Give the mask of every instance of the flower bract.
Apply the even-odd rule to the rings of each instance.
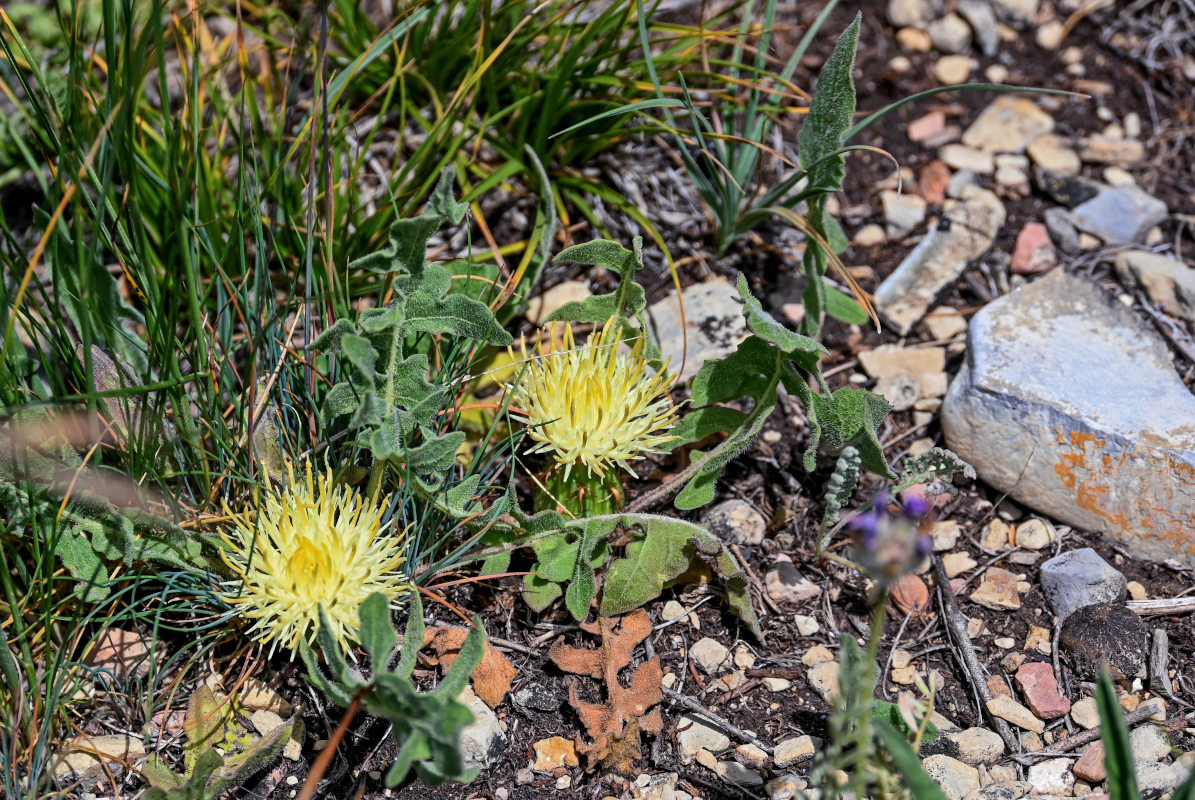
[[[357,640],[359,606],[372,592],[381,592],[394,603],[411,588],[402,570],[404,537],[389,534],[381,525],[383,510],[349,487],[335,485],[330,469],[316,478],[309,463],[298,481],[291,464],[287,463],[288,481],[285,490],[269,493],[254,513],[234,515],[234,529],[222,535],[228,548],[222,556],[237,578],[225,586],[224,598],[253,623],[251,634],[275,647],[297,650],[300,640],[313,641],[320,624],[319,609],[322,605],[332,632],[344,649]]]
[[[511,409],[525,416],[529,425],[528,435],[538,443],[529,452],[547,453],[564,468],[565,479],[574,467],[583,468],[591,475],[601,476],[613,465],[630,471],[630,462],[642,458],[643,453],[662,452],[662,446],[677,438],[666,432],[678,419],[668,393],[670,379],[666,370],[651,371],[644,353],[645,336],[638,337],[628,353],[619,349],[618,326],[611,321],[578,347],[570,324],[563,325],[563,348],[554,350],[557,328],[553,322],[547,336],[541,336],[530,357],[524,340],[522,355],[530,360],[518,384],[513,389]]]

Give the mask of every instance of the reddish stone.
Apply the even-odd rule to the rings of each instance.
[[[952,173],[949,167],[942,160],[933,160],[918,172],[918,192],[929,205],[939,205],[944,201],[946,189],[952,177]]]
[[[1105,780],[1107,776],[1104,756],[1105,752],[1102,742],[1096,741],[1085,750],[1080,758],[1072,767],[1073,774],[1078,778],[1092,784],[1097,784]]]
[[[948,485],[947,490],[941,494],[927,495],[925,484],[914,484],[901,491],[900,498],[903,504],[907,504],[916,500],[920,500],[936,508],[942,508],[950,502],[954,493]]]
[[[942,111],[934,110],[908,124],[907,131],[909,139],[914,142],[920,142],[939,134],[946,126],[946,116]]]
[[[1051,664],[1043,662],[1029,662],[1024,664],[1017,670],[1016,677],[1017,684],[1025,698],[1026,703],[1036,716],[1046,720],[1058,718],[1068,713],[1071,707],[1071,702],[1059,694],[1057,682]]]
[[[959,577],[950,580],[950,585],[952,590],[956,595],[962,592],[966,585],[966,579]]]
[[[907,574],[901,576],[896,582],[892,590],[892,598],[898,609],[903,613],[907,614],[915,609],[920,612],[927,611],[929,604],[929,594],[925,583],[917,575]]]
[[[1057,265],[1057,258],[1055,249],[1046,226],[1038,222],[1030,222],[1025,225],[1018,235],[1009,270],[1016,274],[1032,274],[1045,272]]]

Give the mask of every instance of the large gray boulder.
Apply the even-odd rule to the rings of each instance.
[[[1056,271],[990,304],[974,316],[969,328],[967,359],[944,399],[941,422],[948,446],[975,467],[982,480],[1031,508],[1079,528],[1099,531],[1117,539],[1136,557],[1157,560],[1176,558],[1195,567],[1195,400],[1174,371],[1166,345],[1134,312],[1100,290],[1090,280]]]

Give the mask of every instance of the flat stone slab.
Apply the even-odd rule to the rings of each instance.
[[[737,289],[727,280],[720,277],[690,286],[683,291],[684,311],[684,324],[682,324],[680,305],[675,292],[647,308],[647,317],[665,360],[670,358],[669,371],[679,373],[678,382],[685,383],[692,379],[706,361],[725,357],[733,353],[747,334],[742,305]]]
[[[1006,216],[1003,204],[992,192],[975,187],[966,187],[962,193],[962,201],[945,213],[946,223],[926,235],[876,291],[875,304],[882,316],[892,324],[900,335],[906,335],[930,308],[937,295],[960,276],[969,262],[987,251]]]
[[[968,334],[967,359],[944,399],[942,423],[947,445],[973,466],[985,482],[1037,511],[1078,528],[1098,531],[1116,539],[1135,557],[1153,560],[1173,558],[1195,567],[1195,400],[1174,371],[1166,345],[1142,319],[1085,279],[1057,271],[989,304],[973,317]]]

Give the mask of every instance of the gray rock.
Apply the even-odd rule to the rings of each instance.
[[[1175,788],[1179,782],[1178,777],[1171,766],[1158,763],[1137,764],[1136,775],[1138,787],[1142,800],[1156,800]]]
[[[1093,234],[1108,244],[1129,244],[1143,240],[1149,229],[1163,221],[1169,213],[1165,203],[1149,195],[1133,184],[1103,190],[1093,198],[1075,207],[1072,213],[1075,226],[1080,230]]]
[[[1075,611],[1063,622],[1059,638],[1062,654],[1081,679],[1095,680],[1105,667],[1116,680],[1144,675],[1148,645],[1148,629],[1136,614],[1121,604],[1097,604],[1083,607]]]
[[[1161,254],[1142,250],[1132,250],[1117,254],[1115,264],[1118,275],[1127,286],[1135,286],[1145,291],[1151,301],[1168,314],[1195,323],[1195,270],[1180,261]]]
[[[790,560],[780,559],[765,574],[765,588],[771,600],[782,605],[797,605],[821,595],[821,587],[805,578]]]
[[[968,22],[973,30],[975,39],[983,55],[990,57],[995,54],[999,46],[999,37],[996,18],[987,0],[961,0],[955,11]]]
[[[557,711],[563,703],[563,699],[555,694],[551,689],[542,683],[532,682],[521,688],[512,695],[513,702],[522,707],[541,712],[549,713]]]
[[[759,772],[735,761],[718,761],[716,771],[720,778],[732,784],[751,787],[764,785],[764,778]]]
[[[715,675],[731,665],[729,649],[716,640],[709,637],[705,637],[692,645],[689,651],[690,658],[706,673],[710,675]]]
[[[704,521],[710,532],[724,541],[741,545],[758,545],[762,543],[767,529],[767,520],[747,502],[735,498],[719,504],[708,511],[704,516]]]
[[[1027,781],[1008,781],[1006,782],[992,783],[977,790],[968,795],[964,800],[1021,800],[1033,792],[1035,786]]]
[[[1044,212],[1044,221],[1054,243],[1063,252],[1071,254],[1077,253],[1081,248],[1078,231],[1075,227],[1070,213],[1067,209],[1058,207],[1051,207]]]
[[[721,358],[733,353],[746,334],[745,319],[737,290],[727,279],[715,278],[686,288],[682,294],[685,311],[685,325],[681,326],[680,309],[675,292],[647,309],[648,320],[664,357],[670,360],[670,370],[680,372],[678,381],[688,382],[706,361]],[[687,330],[687,355],[685,348],[685,334]]]
[[[1035,166],[1032,173],[1035,186],[1053,200],[1069,209],[1073,208],[1097,196],[1106,186],[1078,175],[1062,174]]]
[[[974,316],[969,326],[966,361],[945,397],[941,418],[947,446],[974,467],[985,482],[1040,513],[1080,529],[1099,531],[1118,540],[1134,557],[1158,561],[1175,558],[1195,566],[1195,399],[1174,372],[1166,345],[1132,310],[1113,300],[1087,280],[1057,270],[988,305]]]
[[[1038,0],[989,0],[996,15],[1002,22],[1014,28],[1025,29],[1035,24],[1038,7]]]
[[[1098,603],[1116,603],[1124,600],[1127,593],[1127,582],[1125,576],[1110,565],[1092,548],[1084,548],[1064,553],[1041,564],[1040,578],[1044,594],[1055,615],[1064,620],[1081,607]]]
[[[952,13],[933,21],[928,27],[928,32],[934,45],[939,51],[947,53],[961,53],[968,49],[971,42],[971,29],[967,22],[959,15]]]
[[[887,7],[887,15],[890,22],[897,27],[913,27],[922,28],[941,13],[942,5],[941,0],[889,0]]]
[[[1005,745],[1002,738],[994,731],[984,728],[975,727],[965,730],[946,734],[945,738],[955,744],[957,748],[957,758],[967,764],[974,766],[993,763],[1004,754]]]
[[[1034,791],[1042,795],[1060,795],[1071,796],[1075,781],[1075,777],[1070,768],[1074,761],[1073,759],[1057,758],[1037,762],[1029,767],[1027,771],[1026,780],[1034,787]]]
[[[1129,742],[1134,761],[1138,764],[1157,762],[1169,755],[1172,747],[1170,738],[1166,732],[1158,726],[1146,723],[1132,730],[1129,735]]]
[[[875,293],[875,305],[903,337],[924,316],[941,290],[956,280],[970,261],[987,251],[1006,216],[1004,206],[994,194],[986,190],[968,187],[962,191],[963,200],[945,213],[947,223],[928,234],[881,285]]]
[[[968,187],[982,188],[982,182],[977,171],[970,169],[964,168],[956,171],[947,185],[945,192],[948,198],[961,199]]]
[[[493,763],[505,748],[507,739],[494,712],[479,698],[475,695],[470,687],[466,687],[458,699],[462,703],[468,707],[474,718],[473,722],[460,731],[459,747],[465,766],[484,770]]]
[[[962,800],[980,787],[978,770],[956,759],[943,755],[934,755],[922,760],[922,766],[928,776],[938,783],[948,800]]]
[[[679,753],[686,761],[694,758],[699,750],[704,749],[714,753],[727,749],[730,745],[730,739],[725,733],[703,717],[695,714],[683,714],[678,721],[677,743]]]

